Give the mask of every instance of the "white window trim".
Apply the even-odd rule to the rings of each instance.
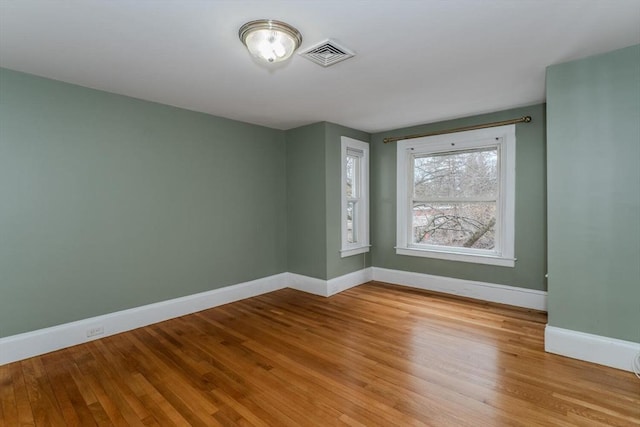
[[[498,127],[398,141],[397,146],[397,231],[396,254],[501,266],[514,268],[516,259],[514,254],[515,226],[515,151],[516,147],[515,124]],[[411,222],[411,210],[408,205],[412,188],[410,181],[412,175],[411,158],[416,152],[423,154],[451,151],[453,145],[457,149],[468,149],[486,146],[489,139],[496,142],[489,145],[499,145],[500,155],[500,196],[498,209],[499,227],[496,231],[496,251],[487,251],[464,248],[448,248],[439,246],[415,245],[410,244]]]
[[[369,239],[369,143],[342,136],[341,139],[341,185],[340,189],[341,197],[341,247],[340,254],[342,258],[363,253],[369,252],[370,248]],[[348,149],[359,151],[363,153],[360,164],[360,174],[359,178],[361,194],[357,213],[358,217],[356,221],[358,241],[354,243],[347,243],[347,197],[345,189],[347,181],[346,168],[346,159]]]

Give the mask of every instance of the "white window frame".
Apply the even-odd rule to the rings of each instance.
[[[343,136],[341,140],[341,247],[340,254],[342,258],[354,255],[369,252],[370,248],[369,239],[369,144],[365,142]],[[355,211],[355,223],[357,228],[353,231],[357,237],[357,241],[352,243],[348,243],[347,232],[347,203],[353,199],[348,198],[346,193],[347,179],[346,163],[347,155],[350,151],[362,153],[360,159],[359,176],[355,178],[358,180],[360,193],[357,198],[357,208]]]
[[[396,254],[456,261],[511,267],[515,266],[514,244],[515,236],[515,154],[516,144],[515,125],[503,126],[399,141],[397,147],[397,231]],[[413,188],[413,158],[417,155],[426,155],[461,150],[466,150],[497,145],[499,156],[499,187],[494,250],[449,247],[411,243],[413,209],[409,205]]]

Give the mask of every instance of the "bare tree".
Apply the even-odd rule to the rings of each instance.
[[[496,216],[496,203],[498,191],[497,156],[497,148],[474,150],[434,154],[415,158],[413,173],[413,216],[414,242],[450,246],[490,249],[494,247]]]

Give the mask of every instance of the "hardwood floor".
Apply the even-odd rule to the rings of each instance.
[[[91,426],[95,425],[176,426],[403,426],[422,425],[445,426],[539,426],[640,425],[640,382],[634,374],[544,353],[543,348],[544,313],[485,303],[371,282],[327,299],[287,289],[197,313],[34,358],[0,367],[0,418],[2,426]]]

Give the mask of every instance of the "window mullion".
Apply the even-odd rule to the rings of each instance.
[[[492,197],[490,198],[452,198],[442,199],[438,198],[428,199],[412,199],[413,204],[420,203],[428,203],[432,204],[445,203],[497,203],[500,198]]]

